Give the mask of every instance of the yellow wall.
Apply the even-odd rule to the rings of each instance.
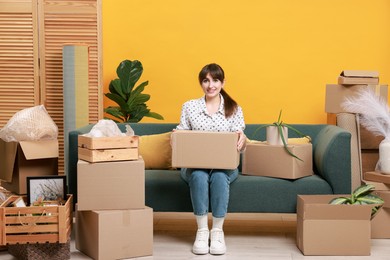
[[[381,83],[390,83],[390,1],[386,0],[295,0],[244,0],[240,1],[224,0],[195,0],[191,1],[175,0],[103,0],[103,51],[104,93],[108,92],[109,80],[116,78],[116,68],[123,59],[139,60],[143,63],[144,73],[139,83],[150,80],[145,92],[152,95],[147,104],[152,111],[162,114],[165,118],[164,122],[178,122],[182,103],[187,100],[200,97],[202,93],[197,81],[197,75],[202,66],[215,61],[224,68],[226,75],[226,90],[243,107],[246,123],[271,123],[276,120],[280,109],[283,109],[283,120],[288,123],[326,123],[326,115],[324,109],[326,83],[336,83],[338,74],[344,69],[357,70],[379,70]],[[142,122],[161,122],[154,119],[145,118]],[[104,108],[110,102],[105,98]]]

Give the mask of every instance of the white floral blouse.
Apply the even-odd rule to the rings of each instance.
[[[245,127],[244,118],[241,106],[238,106],[235,112],[231,117],[227,118],[225,117],[224,106],[224,100],[221,94],[221,102],[218,111],[212,115],[209,115],[206,107],[205,96],[202,97],[202,98],[190,100],[184,103],[182,107],[180,123],[175,129],[182,130],[193,130],[215,132],[234,132],[240,130],[244,131]]]

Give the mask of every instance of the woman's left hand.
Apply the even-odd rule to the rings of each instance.
[[[237,150],[239,151],[243,151],[245,149],[246,145],[246,139],[247,139],[245,134],[244,134],[242,130],[239,130],[235,132],[239,133],[237,134],[239,135],[237,145]]]

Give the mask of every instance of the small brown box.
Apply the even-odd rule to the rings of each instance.
[[[78,158],[90,162],[122,161],[123,160],[137,160],[139,156],[138,145],[139,141],[139,136],[127,136],[105,137],[90,137],[79,135],[78,140]]]
[[[343,71],[342,71],[338,79],[338,84],[346,85],[363,84],[379,84],[379,72],[375,71],[371,71],[353,70],[345,70]]]

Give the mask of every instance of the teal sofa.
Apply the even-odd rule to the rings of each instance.
[[[244,175],[240,174],[236,181],[231,184],[229,212],[296,213],[297,194],[347,194],[351,192],[351,165],[350,146],[351,134],[347,131],[334,125],[316,124],[302,124],[293,126],[311,137],[313,150],[313,167],[314,175],[294,180]],[[145,171],[145,204],[150,207],[156,212],[192,212],[192,208],[188,185],[181,179],[179,170],[155,169]],[[93,125],[89,125],[69,132],[67,175],[69,193],[73,194],[75,203],[77,202],[77,178],[78,144],[77,135],[89,132]],[[137,135],[149,135],[170,132],[177,124],[169,123],[134,123],[130,125]],[[258,131],[254,137],[255,130],[262,124],[247,124],[245,133],[249,139],[265,140],[265,131]],[[119,128],[124,132],[125,124],[118,124]],[[296,137],[293,132],[288,134],[290,138]]]

